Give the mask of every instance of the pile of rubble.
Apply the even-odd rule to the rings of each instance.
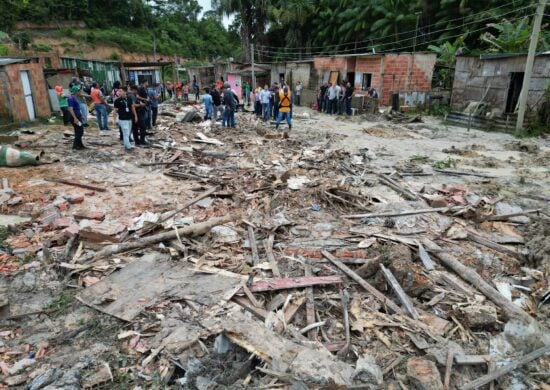
[[[0,303],[1,383],[33,389],[124,388],[362,388],[473,389],[488,385],[503,388],[544,388],[550,380],[550,339],[546,330],[549,263],[547,199],[533,200],[534,209],[523,209],[498,196],[469,190],[496,180],[491,174],[435,167],[412,159],[389,168],[374,150],[333,148],[336,135],[314,132],[319,120],[309,112],[295,118],[304,132],[287,140],[248,113],[238,113],[238,130],[226,129],[210,121],[203,121],[196,108],[163,105],[158,127],[150,136],[151,147],[125,155],[116,137],[88,136],[89,152],[67,152],[71,136],[55,125],[23,138],[25,147],[45,150],[46,166],[0,169],[4,180],[1,194]]]

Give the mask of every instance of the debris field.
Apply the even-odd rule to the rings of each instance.
[[[0,388],[43,389],[117,388],[226,389],[476,389],[548,389],[550,381],[549,289],[550,259],[549,176],[550,150],[547,139],[517,140],[508,135],[449,127],[432,118],[390,115],[346,118],[326,117],[308,109],[297,108],[290,139],[283,139],[272,124],[259,121],[250,113],[238,113],[236,130],[201,119],[195,108],[167,103],[160,106],[159,126],[150,134],[151,147],[125,153],[115,131],[106,136],[89,129],[85,135],[86,151],[71,151],[72,134],[60,125],[39,126],[19,135],[13,146],[25,151],[43,152],[39,165],[1,169],[0,318]]]

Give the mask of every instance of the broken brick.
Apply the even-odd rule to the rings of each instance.
[[[102,221],[105,217],[105,213],[97,211],[81,211],[73,214],[74,218],[78,220],[85,219],[97,220]]]
[[[78,204],[83,203],[85,198],[84,197],[83,195],[77,195],[75,196],[69,196],[67,199],[70,204]]]
[[[66,217],[62,217],[57,219],[52,223],[52,224],[54,228],[58,229],[59,228],[64,228],[70,226],[72,222],[70,218]]]
[[[71,224],[71,225],[64,229],[63,232],[64,234],[69,236],[70,237],[79,234],[80,228],[77,224]]]

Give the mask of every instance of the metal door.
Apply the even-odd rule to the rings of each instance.
[[[29,76],[28,71],[21,71],[21,78],[23,89],[28,115],[30,121],[34,121],[36,119],[33,99]]]

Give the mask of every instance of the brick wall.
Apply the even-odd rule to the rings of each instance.
[[[364,57],[358,57],[356,61],[355,71],[357,76],[358,73],[360,75],[359,79],[355,79],[360,82],[354,84],[355,90],[360,92],[362,85],[362,75],[366,73],[372,74],[371,85],[378,90],[380,90],[381,70],[382,56],[368,56]]]
[[[4,66],[3,69],[7,76],[8,92],[10,99],[11,109],[14,121],[29,120],[20,73],[22,71],[28,71],[33,95],[35,114],[38,117],[49,117],[51,113],[48,94],[46,88],[42,65],[39,63],[13,64]]]
[[[385,54],[384,59],[382,85],[379,89],[381,92],[381,98],[382,104],[389,104],[392,92],[404,92],[408,91],[425,92],[431,91],[432,77],[436,58],[436,54],[420,53],[413,54],[409,53],[401,54]]]

